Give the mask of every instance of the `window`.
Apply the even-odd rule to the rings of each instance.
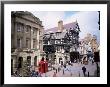
[[[29,32],[31,28],[28,24],[26,27],[26,32]]]
[[[57,51],[60,51],[60,47],[57,47]]]
[[[20,24],[17,24],[17,32],[20,32],[21,31]]]
[[[33,28],[33,35],[37,35],[37,28]]]
[[[27,37],[26,42],[26,48],[29,48],[29,39]]]
[[[53,38],[50,42],[50,44],[55,44],[55,40]]]
[[[24,24],[18,23],[17,24],[17,32],[19,32],[23,31],[24,26],[22,25]]]
[[[60,44],[60,40],[56,40],[56,44]]]
[[[36,41],[37,40],[33,39],[33,48],[37,48],[35,47],[36,45]]]
[[[21,46],[21,39],[19,39],[21,38],[17,39],[17,47],[20,48]]]

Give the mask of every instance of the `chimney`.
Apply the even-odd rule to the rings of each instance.
[[[63,21],[61,19],[58,23],[58,32],[62,32],[63,30]]]

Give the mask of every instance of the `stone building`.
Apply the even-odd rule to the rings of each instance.
[[[94,34],[91,40],[91,43],[92,51],[95,52],[99,51],[99,45],[97,41],[97,38]]]
[[[64,63],[68,61],[70,61],[70,52],[77,51],[77,49],[79,45],[79,30],[80,32],[79,27],[77,21],[75,22],[70,23],[66,24],[63,24],[63,21],[59,21],[58,23],[58,27],[56,27],[49,29],[45,30],[44,39],[43,37],[44,43],[43,45],[45,53],[47,54],[46,56],[48,59],[53,61],[53,63],[61,64],[62,62]]]
[[[24,63],[24,62],[28,63],[29,67],[31,65],[37,66],[42,56],[43,50],[43,33],[44,29],[42,25],[42,21],[40,21],[40,19],[36,17],[31,13],[26,11],[12,11],[11,14],[11,66],[12,72],[19,68],[20,69],[22,70]]]
[[[94,34],[92,37],[92,35],[88,33],[85,38],[80,40],[79,49],[80,56],[81,54],[83,58],[84,55],[89,55],[93,56],[94,51],[95,52],[98,52],[99,50],[99,45],[97,39],[97,38]]]
[[[81,39],[79,42],[79,48],[78,48],[80,55],[82,55],[86,54],[85,43],[84,44],[84,39]]]

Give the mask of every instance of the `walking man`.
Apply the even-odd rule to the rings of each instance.
[[[63,70],[63,76],[64,74],[64,68]]]
[[[56,72],[57,74],[57,70],[56,68]]]
[[[86,69],[84,65],[82,68],[84,76],[85,78]]]

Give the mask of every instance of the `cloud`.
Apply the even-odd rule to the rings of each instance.
[[[38,12],[38,11],[36,12],[32,12],[36,17],[40,18],[40,19],[43,23],[44,29],[48,29],[51,28],[56,27],[58,26],[58,22],[59,20],[63,20],[64,22],[64,24],[70,23],[76,21],[76,19],[78,23],[81,31],[79,35],[81,39],[85,37],[87,33],[91,33],[92,35],[96,35],[99,42],[100,40],[99,41],[100,35],[100,33],[98,25],[98,12],[96,11],[83,11],[74,13],[73,11],[73,15],[67,15],[67,12],[65,11],[42,11]]]
[[[58,26],[58,22],[59,20],[63,20],[65,16],[65,12],[61,11],[43,11],[39,12],[32,12],[36,17],[40,18],[40,19],[43,23],[44,29],[47,29],[52,28]]]
[[[99,42],[100,33],[98,23],[98,12],[94,11],[89,11],[91,12],[87,11],[89,12],[77,12],[77,13],[72,15],[72,16],[67,18],[64,22],[65,24],[68,23],[73,22],[77,20],[78,23],[81,31],[79,35],[81,37],[79,38],[84,38],[85,37],[87,33],[91,33],[92,35],[96,35]]]

